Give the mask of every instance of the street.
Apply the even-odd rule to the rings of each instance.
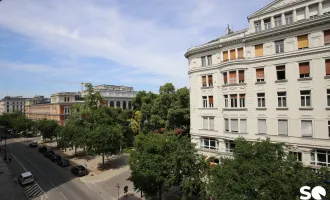
[[[65,168],[61,168],[56,164],[45,158],[42,154],[38,153],[37,148],[32,149],[27,146],[28,143],[15,142],[15,139],[7,139],[8,150],[13,154],[13,159],[9,167],[13,176],[17,177],[23,172],[27,171],[31,171],[34,176],[36,181],[45,193],[44,199],[55,200],[103,200],[104,198],[95,192],[78,178],[74,176],[69,172],[71,167]]]

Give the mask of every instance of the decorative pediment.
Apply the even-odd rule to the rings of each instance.
[[[249,18],[256,16],[273,11],[274,10],[285,7],[301,2],[305,1],[307,0],[276,0],[261,9],[257,11],[248,17]]]

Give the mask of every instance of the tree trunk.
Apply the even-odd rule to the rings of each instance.
[[[75,144],[74,156],[75,155],[76,157],[77,148]]]
[[[103,167],[105,163],[104,162],[104,157],[105,155],[106,154],[102,153],[102,159]]]
[[[160,184],[159,189],[159,199],[162,200],[162,186]]]

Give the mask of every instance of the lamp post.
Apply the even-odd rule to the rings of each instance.
[[[5,143],[4,148],[5,146],[5,151],[4,154],[5,152],[4,157],[4,161],[8,160],[7,159],[7,151],[6,144],[7,136],[7,132],[5,129],[4,133],[5,131]]]
[[[118,182],[116,186],[118,189],[118,198],[116,199],[119,199],[119,192],[120,186]]]

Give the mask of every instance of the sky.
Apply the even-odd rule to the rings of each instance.
[[[189,87],[188,63],[184,55],[188,48],[203,44],[225,34],[227,23],[235,31],[248,27],[247,16],[258,10],[273,0],[1,0],[0,5],[0,99],[6,95],[15,96],[21,95],[28,97],[39,95],[49,96],[54,93],[61,92],[75,92],[81,89],[80,82],[90,82],[94,85],[107,84],[131,86],[136,90],[143,90],[157,92],[160,86],[169,82],[173,83],[176,88]]]

